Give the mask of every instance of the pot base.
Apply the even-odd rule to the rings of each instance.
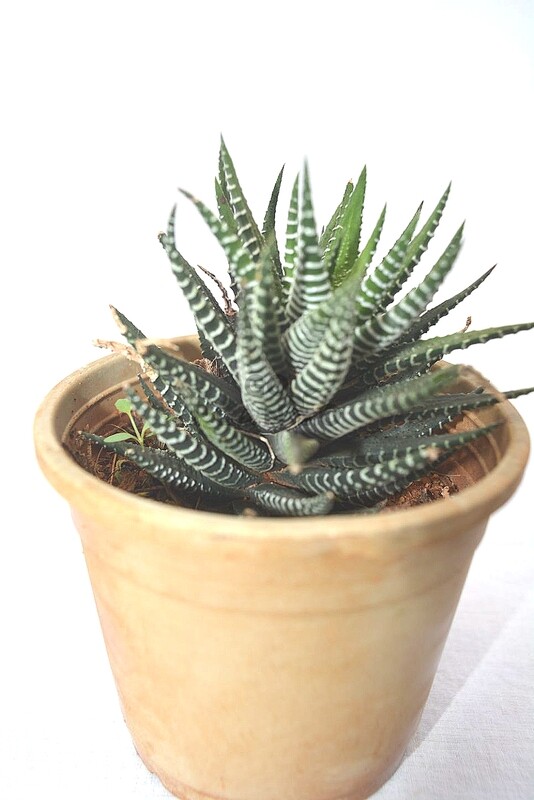
[[[404,756],[404,750],[394,763],[379,774],[364,781],[359,781],[357,785],[347,793],[332,795],[303,795],[299,793],[292,796],[285,795],[283,800],[367,800],[381,788],[395,773],[401,764]],[[254,800],[254,798],[242,795],[238,796],[231,796],[224,794],[205,793],[181,782],[174,777],[162,771],[157,767],[136,748],[137,754],[145,766],[161,783],[170,793],[180,800]],[[274,794],[267,800],[281,800],[280,794]]]

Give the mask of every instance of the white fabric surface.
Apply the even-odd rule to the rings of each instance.
[[[493,521],[475,557],[458,611],[419,728],[397,773],[376,795],[377,800],[524,800],[534,799],[534,639],[532,625],[534,617],[534,591],[532,563],[520,541],[507,541],[507,508]]]

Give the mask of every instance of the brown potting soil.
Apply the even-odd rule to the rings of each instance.
[[[73,432],[68,441],[67,448],[76,461],[88,472],[111,485],[140,496],[179,506],[192,507],[190,501],[180,497],[180,493],[167,487],[135,464],[97,444],[83,438],[77,432]],[[444,463],[442,471],[430,471],[426,476],[413,482],[403,491],[389,498],[384,506],[384,510],[414,507],[456,494],[459,488],[453,477],[448,474]],[[120,421],[117,417],[117,424],[109,424],[97,432],[104,437],[118,431]],[[221,511],[230,509],[214,508],[205,504],[193,503],[194,507],[206,510]],[[151,442],[149,438],[146,443],[157,446],[157,442]]]
[[[86,440],[77,432],[72,432],[67,443],[67,449],[78,463],[88,472],[111,485],[116,486],[126,491],[163,502],[174,503],[179,503],[164,485],[132,462],[96,443]],[[110,425],[102,429],[98,434],[104,437],[117,432],[118,426]]]

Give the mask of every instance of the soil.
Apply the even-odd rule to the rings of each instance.
[[[67,449],[79,465],[83,467],[86,471],[111,485],[116,486],[126,491],[163,502],[180,505],[178,498],[174,497],[170,490],[157,480],[133,463],[99,445],[84,438],[77,432],[72,432],[67,443]],[[117,432],[119,426],[110,424],[99,430],[98,434],[104,437]],[[153,444],[150,440],[146,440],[146,444]]]
[[[420,505],[431,502],[438,499],[448,497],[459,492],[459,488],[453,478],[444,472],[430,472],[428,475],[415,481],[411,484],[403,491],[391,497],[387,502],[385,508],[407,508]]]
[[[184,507],[191,507],[191,503],[161,483],[139,467],[126,459],[92,442],[88,441],[75,432],[70,435],[67,448],[76,461],[87,471],[105,482],[129,492],[159,501]],[[437,499],[448,497],[459,492],[459,487],[453,478],[447,472],[447,465],[445,461],[440,472],[432,471],[424,477],[413,482],[403,491],[389,498],[384,505],[384,510],[392,510],[398,508],[408,508],[432,502]],[[119,426],[119,417],[116,424],[108,424],[97,433],[104,437],[117,431]],[[215,509],[210,506],[204,510],[232,512],[229,508]],[[157,447],[157,440],[152,442],[148,439],[147,444]],[[198,503],[194,503],[194,508],[202,508]]]

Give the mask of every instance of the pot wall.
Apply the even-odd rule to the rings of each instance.
[[[81,538],[110,661],[127,723],[142,759],[178,797],[231,800],[357,800],[374,792],[396,768],[423,709],[474,551],[483,534],[489,513],[509,498],[520,479],[528,453],[528,434],[519,416],[508,403],[467,419],[465,425],[485,424],[500,417],[507,425],[462,453],[449,467],[466,484],[481,479],[458,495],[418,508],[360,518],[348,515],[302,520],[245,518],[180,509],[129,495],[94,478],[76,465],[60,445],[74,414],[77,426],[95,427],[110,411],[121,388],[111,388],[131,377],[135,369],[113,356],[74,374],[51,393],[36,419],[36,437],[39,460],[50,481],[69,499]],[[194,356],[191,340],[182,343],[186,357]],[[483,381],[476,373],[465,389]]]
[[[156,529],[132,532],[126,543],[123,534],[76,515],[109,656],[127,722],[141,757],[171,790],[184,797],[216,797],[249,800],[291,800],[365,797],[383,783],[398,765],[428,694],[474,550],[484,531],[484,524],[431,543],[368,543],[360,548],[339,540],[306,547],[265,541],[255,545],[213,539],[200,543],[191,529],[191,539],[161,540]]]

